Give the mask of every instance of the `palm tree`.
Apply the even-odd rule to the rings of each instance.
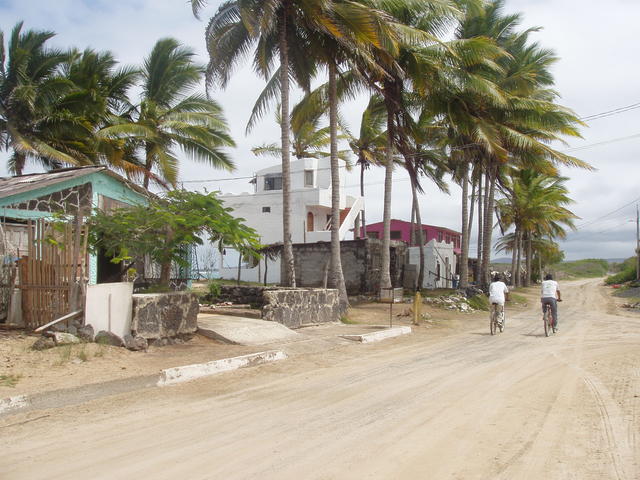
[[[415,91],[423,93],[427,90],[430,82],[439,77],[443,69],[442,52],[437,48],[429,48],[442,43],[437,36],[443,32],[445,25],[460,14],[455,2],[446,0],[437,1],[427,0],[420,2],[400,2],[381,0],[372,0],[363,4],[369,3],[388,13],[397,25],[403,25],[398,30],[398,43],[385,48],[376,48],[372,51],[379,69],[371,70],[367,64],[359,66],[360,72],[372,89],[384,99],[387,116],[387,143],[386,147],[382,251],[380,288],[388,288],[392,286],[390,274],[390,229],[392,182],[394,163],[394,153],[398,147],[408,143],[408,131],[404,126],[408,123],[401,118],[409,114],[403,99],[407,85],[411,85]]]
[[[567,178],[554,175],[547,175],[531,169],[523,169],[510,172],[500,188],[505,197],[497,201],[499,219],[503,228],[514,227],[514,232],[509,240],[503,241],[504,248],[513,252],[512,263],[512,278],[515,286],[520,286],[521,278],[519,274],[523,247],[526,252],[526,275],[524,285],[528,286],[532,271],[532,247],[534,238],[546,237],[551,240],[558,238],[564,238],[566,234],[564,227],[574,228],[573,220],[578,218],[565,207],[572,202],[568,195],[568,190],[565,184]]]
[[[48,167],[54,167],[64,164],[75,164],[77,159],[52,146],[45,127],[55,113],[54,100],[70,90],[73,86],[58,74],[59,67],[67,58],[67,53],[46,46],[47,42],[56,34],[52,31],[22,30],[23,22],[15,24],[5,48],[4,35],[0,31],[0,147],[12,151],[9,163],[9,169],[18,176],[22,173],[28,159],[35,160]]]
[[[330,130],[328,126],[321,126],[321,120],[326,114],[326,108],[320,108],[310,114],[308,110],[303,111],[298,108],[303,104],[299,104],[292,109],[291,124],[291,133],[292,137],[291,146],[291,155],[298,159],[311,158],[324,158],[330,156],[328,149],[330,145]],[[280,144],[271,143],[252,148],[252,153],[257,156],[271,156],[279,158],[282,156]],[[349,150],[343,150],[339,152],[339,158],[347,162]],[[280,126],[281,122],[279,110],[276,115],[276,121]],[[341,136],[340,140],[347,137]]]
[[[135,153],[132,142],[126,140],[101,137],[97,135],[98,131],[111,124],[113,119],[121,117],[130,121],[134,108],[129,99],[129,92],[139,78],[139,71],[131,67],[119,67],[111,52],[96,52],[90,48],[83,51],[71,50],[66,61],[61,66],[61,75],[73,85],[71,90],[55,101],[55,112],[46,126],[51,142],[60,150],[74,157],[82,164],[104,164],[111,168],[124,171],[128,175],[141,175],[145,172]]]
[[[360,196],[364,199],[365,194],[364,185],[364,172],[372,166],[384,165],[385,155],[386,133],[383,129],[386,117],[386,111],[384,107],[384,103],[380,96],[374,94],[370,99],[368,104],[361,117],[359,133],[358,137],[349,136],[349,146],[357,158],[356,163],[360,168]],[[365,207],[361,212],[362,236],[366,239],[366,224]],[[359,237],[361,232],[357,232]]]
[[[145,61],[141,72],[142,84],[142,98],[131,120],[119,117],[112,119],[112,125],[104,128],[99,132],[101,137],[129,138],[144,152],[144,188],[148,188],[155,169],[162,184],[176,185],[179,165],[173,149],[178,146],[194,160],[207,163],[217,168],[231,170],[235,167],[221,147],[234,146],[220,107],[217,103],[199,94],[192,93],[202,78],[204,69],[193,62],[194,53],[192,49],[181,46],[175,39],[167,38],[158,41]]]
[[[290,222],[290,125],[289,102],[290,77],[306,91],[310,91],[310,80],[315,73],[315,62],[306,54],[310,37],[311,25],[319,18],[323,17],[323,9],[329,1],[291,0],[228,0],[223,3],[208,24],[205,35],[210,59],[207,71],[207,85],[225,88],[235,67],[255,46],[254,63],[255,70],[269,82],[257,102],[249,122],[249,127],[265,111],[267,103],[276,92],[280,92],[283,210],[283,256],[285,277],[283,283],[288,286],[296,286]],[[206,0],[190,0],[196,16],[205,4]],[[279,61],[278,69],[274,67],[276,57]]]

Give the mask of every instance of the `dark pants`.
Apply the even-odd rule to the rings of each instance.
[[[542,297],[541,301],[542,305],[542,310],[544,314],[545,308],[547,304],[551,305],[551,309],[554,320],[553,326],[557,326],[558,324],[557,304],[557,300],[556,298],[548,297]]]

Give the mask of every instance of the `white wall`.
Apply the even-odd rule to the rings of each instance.
[[[449,244],[432,240],[425,245],[425,269],[423,283],[423,288],[451,288],[452,284],[451,280],[456,271],[456,257],[453,250],[453,244]],[[408,263],[414,265],[419,266],[419,247],[410,247],[408,250]],[[438,263],[440,266],[440,279],[435,274]]]
[[[291,162],[291,226],[292,242],[297,243],[321,241],[330,241],[330,232],[326,229],[326,215],[330,214],[331,198],[330,159],[303,159]],[[283,211],[281,190],[264,190],[264,174],[281,172],[281,165],[276,165],[257,172],[256,193],[245,193],[237,195],[221,195],[224,205],[233,209],[232,215],[245,219],[245,224],[255,229],[258,233],[263,244],[281,243],[283,239],[282,222]],[[363,205],[357,202],[361,197],[347,197],[344,193],[344,168],[340,168],[341,183],[340,208],[343,209],[354,204]],[[314,187],[304,187],[304,170],[314,170]],[[314,232],[306,232],[307,214],[310,210],[314,216]],[[342,230],[348,231],[354,228],[354,215],[349,215],[348,224]],[[262,211],[265,206],[271,210],[267,213]],[[347,237],[348,233],[343,235],[343,239]]]

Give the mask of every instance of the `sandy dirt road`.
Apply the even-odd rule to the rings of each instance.
[[[413,335],[375,345],[355,345],[165,389],[154,389],[95,401],[76,407],[46,412],[50,416],[0,428],[0,479],[27,479],[401,479],[640,479],[640,317],[614,315],[606,295],[593,280],[563,284],[559,334],[545,339],[537,307],[509,318],[505,333],[491,338],[486,325],[434,341],[424,329]]]

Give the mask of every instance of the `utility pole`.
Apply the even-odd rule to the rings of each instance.
[[[637,239],[636,252],[637,259],[636,264],[636,281],[640,281],[640,211],[637,203],[636,208],[636,230],[637,236],[636,234]]]

